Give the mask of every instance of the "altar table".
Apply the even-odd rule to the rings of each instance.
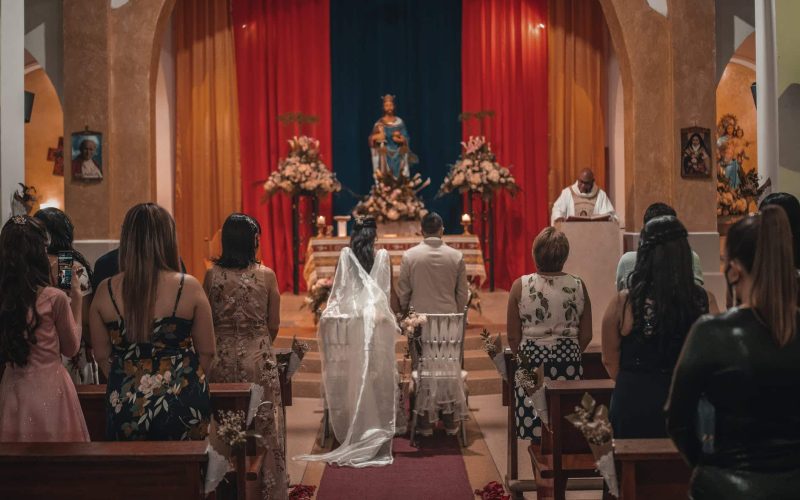
[[[340,251],[349,245],[350,237],[314,237],[309,240],[304,269],[304,277],[309,289],[318,279],[333,278]],[[463,253],[468,280],[480,283],[486,278],[486,271],[480,245],[480,241],[476,235],[445,235],[442,240],[448,245]],[[377,238],[376,248],[383,248],[388,251],[391,259],[394,277],[398,277],[400,266],[404,252],[422,241],[422,236],[386,236]]]

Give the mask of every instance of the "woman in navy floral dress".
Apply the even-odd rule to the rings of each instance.
[[[157,205],[150,203],[135,206],[127,213],[120,242],[120,274],[106,280],[99,286],[90,313],[91,335],[97,361],[108,378],[106,401],[108,438],[119,440],[174,440],[203,439],[207,436],[211,412],[209,389],[205,374],[210,367],[216,350],[210,306],[201,286],[197,280],[180,272],[174,222],[169,214]]]

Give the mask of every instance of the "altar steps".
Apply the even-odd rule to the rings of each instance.
[[[305,356],[301,366],[298,371],[293,377],[292,384],[293,396],[300,397],[320,397],[321,385],[321,358],[316,337],[316,330],[310,326],[281,329],[281,335],[276,339],[275,346],[279,348],[287,348],[291,346],[293,336],[309,345],[310,350]],[[483,342],[480,335],[484,325],[468,326],[465,338],[464,367],[469,373],[468,382],[470,394],[475,395],[499,394],[502,389],[501,378],[487,354],[483,349]],[[403,370],[403,354],[405,350],[406,342],[403,338],[396,342],[396,358],[398,369]],[[495,334],[501,331],[504,325],[490,325],[489,330]],[[410,369],[407,363],[406,370]],[[410,359],[405,361],[410,364]]]

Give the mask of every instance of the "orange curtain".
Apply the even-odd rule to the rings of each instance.
[[[548,0],[548,85],[549,101],[548,116],[550,136],[549,149],[549,203],[553,203],[563,188],[575,182],[580,171],[585,168],[591,168],[600,187],[607,190],[606,179],[605,138],[606,66],[605,56],[606,34],[607,30],[604,15],[598,0]]]
[[[201,280],[205,271],[205,259],[208,255],[208,243],[230,213],[241,210],[241,185],[236,73],[232,24],[228,0],[179,0],[175,6],[176,38],[176,130],[175,214],[181,254],[189,272]]]

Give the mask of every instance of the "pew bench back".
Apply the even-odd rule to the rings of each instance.
[[[206,451],[207,442],[201,441],[184,441],[180,442],[101,442],[79,443],[4,443],[0,448],[0,498],[89,500],[163,498],[195,500],[204,498],[202,479],[207,460]]]

